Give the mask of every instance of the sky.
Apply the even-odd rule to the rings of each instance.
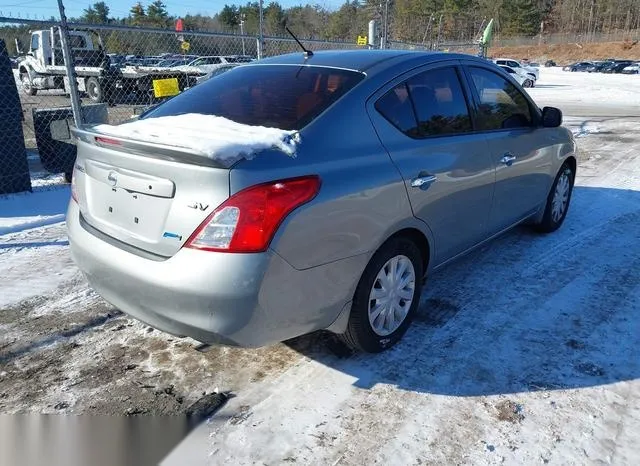
[[[52,16],[59,17],[57,0],[0,0],[0,16],[33,19],[47,19]],[[194,14],[198,13],[212,15],[218,12],[226,4],[246,4],[248,0],[239,1],[227,0],[210,0],[206,1],[192,0],[165,0],[170,15],[183,16],[189,13]],[[105,0],[111,11],[111,15],[115,17],[123,17],[128,16],[131,7],[138,0]],[[84,9],[95,2],[95,0],[63,0],[68,18],[81,16]],[[279,2],[284,8],[292,6],[309,3],[313,4],[317,3],[332,9],[341,5],[345,0],[320,0],[316,1],[292,0],[280,0]],[[143,5],[149,4],[153,0],[142,0]],[[264,0],[265,5],[271,0]]]

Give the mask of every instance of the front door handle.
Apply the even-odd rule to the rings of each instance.
[[[437,176],[435,175],[424,175],[424,177],[421,173],[417,178],[414,178],[411,182],[411,186],[419,188],[424,187],[428,187],[429,185],[437,180]]]
[[[501,163],[507,166],[511,166],[516,159],[516,158],[512,153],[508,152],[503,155],[503,156],[500,160]]]

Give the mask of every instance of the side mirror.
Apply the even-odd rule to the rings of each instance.
[[[17,38],[14,39],[15,44],[16,52],[18,55],[22,55],[23,54],[23,50],[22,45],[19,39]]]
[[[562,123],[563,118],[561,110],[557,108],[553,107],[544,107],[542,111],[542,123],[544,127],[553,128],[559,127]]]

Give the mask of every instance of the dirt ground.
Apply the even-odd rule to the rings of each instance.
[[[635,60],[640,60],[640,42],[628,42],[592,43],[577,43],[529,46],[493,47],[488,51],[492,57],[510,57],[516,59],[525,59],[542,64],[548,60],[554,60],[560,67],[581,60],[602,60],[611,58]],[[473,54],[478,51],[469,51]]]

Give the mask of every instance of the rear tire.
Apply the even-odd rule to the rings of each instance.
[[[373,353],[381,352],[394,346],[402,337],[411,323],[419,305],[422,285],[423,267],[421,252],[414,242],[404,237],[395,237],[384,244],[374,255],[365,269],[356,289],[346,332],[338,336],[343,342],[355,350]]]
[[[91,101],[99,103],[103,102],[104,98],[103,90],[101,85],[97,78],[91,77],[86,80],[85,86],[86,92]]]
[[[565,163],[561,168],[553,184],[546,203],[542,221],[534,226],[536,230],[542,233],[550,233],[556,231],[563,223],[568,211],[574,184],[575,174],[569,164]]]

